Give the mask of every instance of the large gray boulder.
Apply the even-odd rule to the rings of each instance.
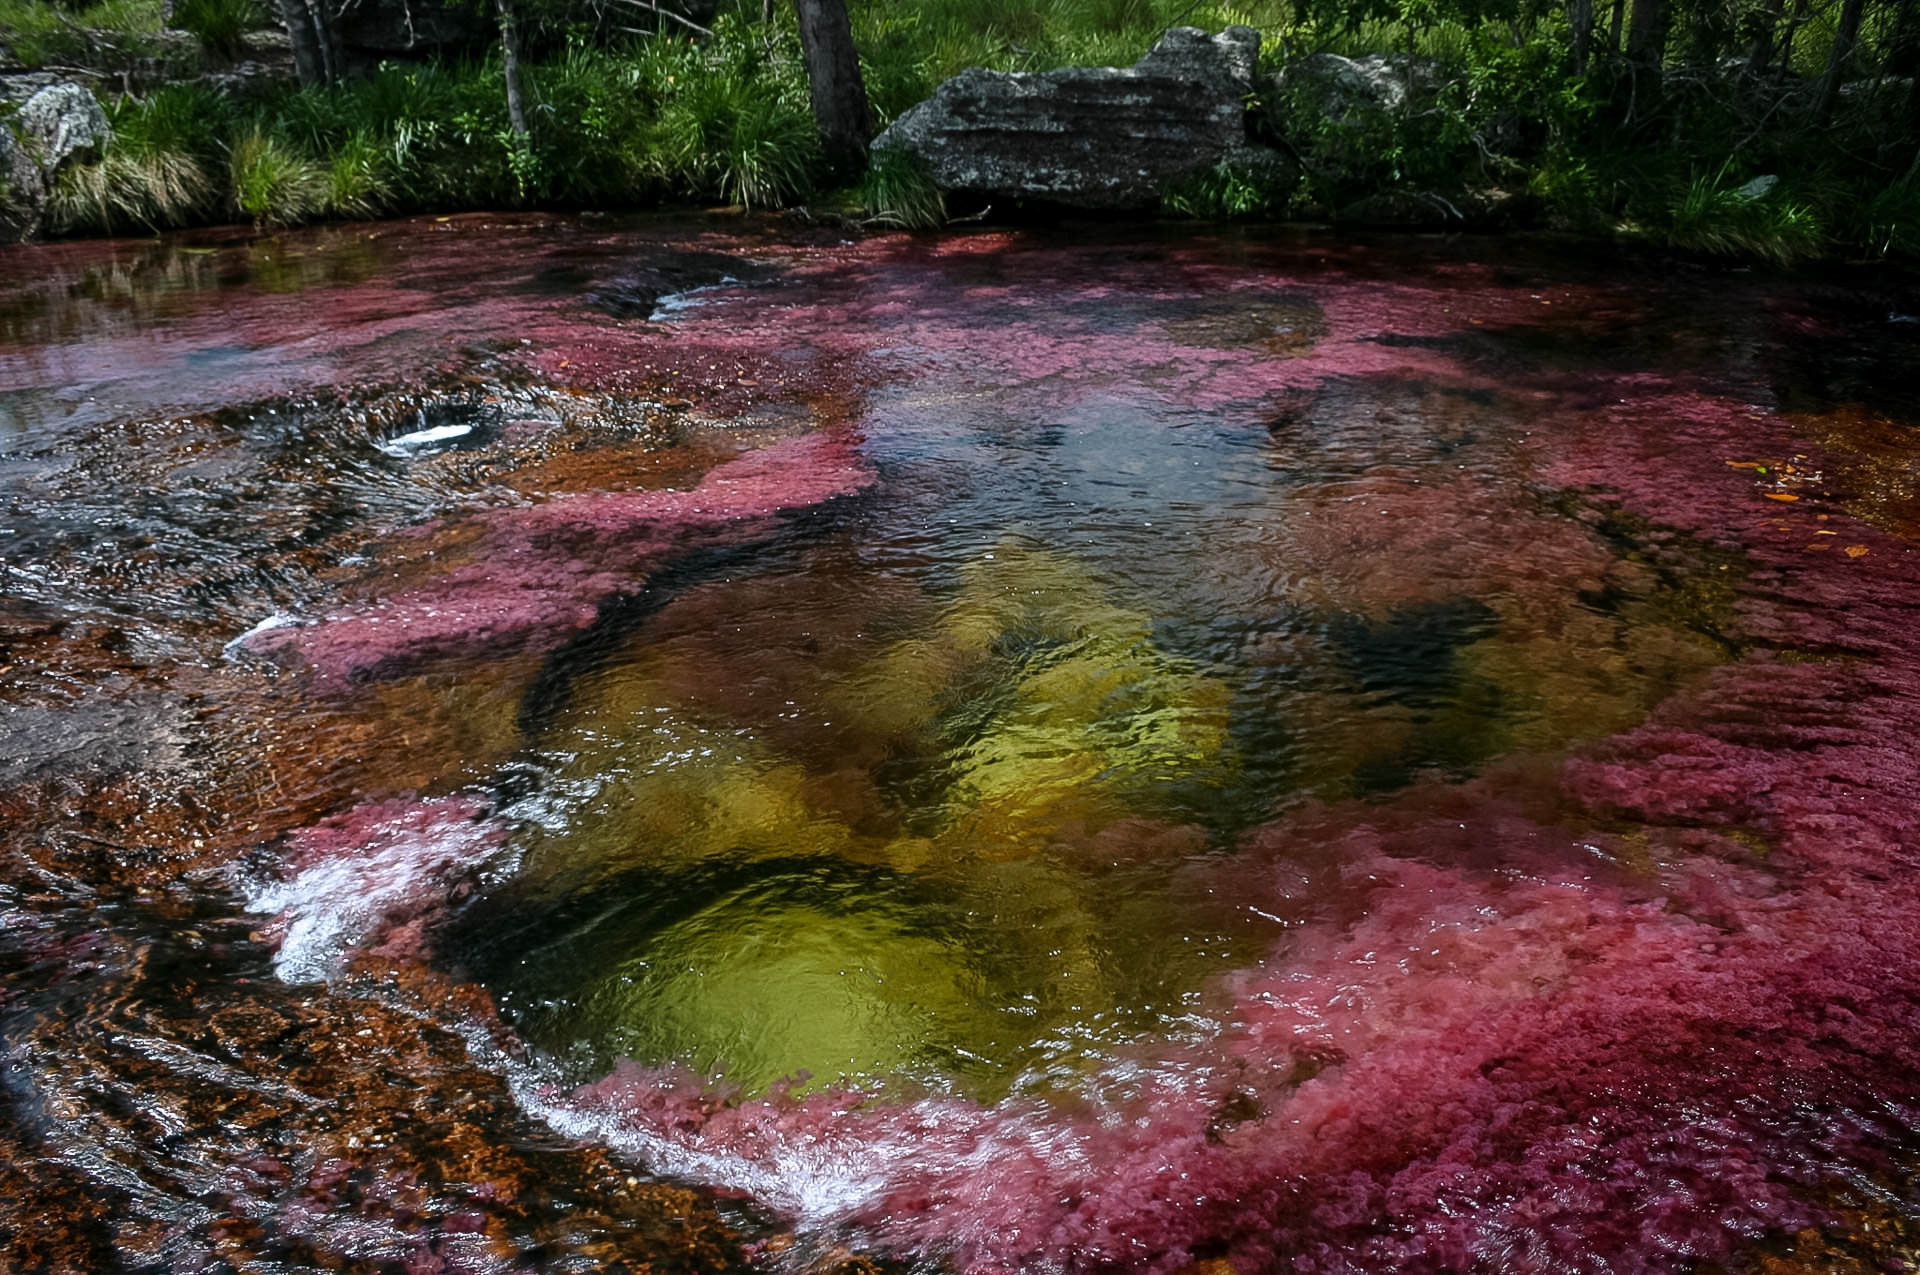
[[[15,138],[7,120],[0,113],[0,244],[17,242],[30,236],[38,226],[45,197],[44,184],[38,168]],[[0,104],[0,112],[4,112],[4,104]]]
[[[108,118],[93,92],[85,85],[44,75],[0,79],[0,192],[0,243],[31,237],[41,226],[46,201],[64,164],[102,150],[113,136]]]
[[[875,154],[902,150],[925,164],[935,184],[946,191],[1013,199],[1035,199],[1093,210],[1150,206],[1164,188],[1230,163],[1271,172],[1287,161],[1248,142],[1245,116],[1259,50],[1259,33],[1237,25],[1212,36],[1193,28],[1173,28],[1132,68],[1074,67],[1039,73],[1002,73],[972,67],[942,84],[933,95],[901,116],[872,143]]]
[[[62,79],[37,90],[20,105],[14,122],[19,138],[50,179],[71,157],[100,149],[111,139],[112,129],[102,106],[88,87]]]

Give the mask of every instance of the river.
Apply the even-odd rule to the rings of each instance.
[[[870,1272],[1883,1271],[1920,1261],[1920,561],[1920,291],[1902,277],[1764,275],[1547,243],[1106,226],[862,237],[796,222],[511,215],[0,249],[0,1263],[21,1271],[685,1271]]]

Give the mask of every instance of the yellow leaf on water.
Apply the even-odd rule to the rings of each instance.
[[[1769,492],[1763,493],[1765,497],[1772,500],[1790,502],[1796,501],[1800,498],[1797,494],[1782,492]]]
[[[1831,543],[1825,542],[1814,542],[1806,546],[1806,551],[1824,551],[1829,550],[1833,547]]]
[[[1725,462],[1730,468],[1766,472],[1767,466],[1764,462],[1754,461],[1734,461],[1730,460]]]
[[[1846,547],[1845,552],[1851,558],[1857,558],[1865,555],[1869,552],[1869,548],[1864,545],[1851,545]]]

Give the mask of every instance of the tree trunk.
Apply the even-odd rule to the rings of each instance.
[[[1572,45],[1573,70],[1576,75],[1584,75],[1588,68],[1594,21],[1594,9],[1593,0],[1567,0],[1566,7]]]
[[[865,169],[872,127],[862,76],[844,0],[794,0],[813,110],[827,160],[842,176],[854,176]]]
[[[1613,0],[1611,11],[1607,50],[1609,58],[1618,56],[1621,49],[1621,39],[1626,0]]]
[[[1914,76],[1920,69],[1920,23],[1915,20],[1920,11],[1913,0],[1901,0],[1886,46],[1884,62],[1884,74],[1892,76]]]
[[[1792,67],[1794,43],[1798,33],[1804,25],[1809,15],[1807,0],[1795,0],[1794,8],[1789,16],[1785,30],[1778,43],[1775,56],[1778,65],[1785,72],[1790,72]]]
[[[326,21],[325,0],[279,0],[278,6],[282,24],[288,36],[298,78],[303,86],[313,86],[331,83],[336,77],[330,37]]]
[[[1657,75],[1663,65],[1668,32],[1668,11],[1667,0],[1634,0],[1627,47],[1627,58],[1639,68]]]
[[[512,0],[496,0],[506,97],[510,128],[518,142],[525,143],[529,136],[519,62],[519,44]]]
[[[1841,74],[1855,47],[1865,8],[1865,0],[1844,0],[1825,72],[1820,82],[1811,118],[1815,127],[1824,126],[1830,119],[1838,96]]]
[[[1755,77],[1763,76],[1769,68],[1775,51],[1775,40],[1784,12],[1784,0],[1772,0],[1765,12],[1765,26],[1756,37],[1750,51],[1747,66],[1748,73]]]
[[[1911,180],[1916,173],[1920,173],[1920,73],[1911,78],[1905,109],[1906,133],[1907,139],[1913,148],[1913,158],[1908,170],[1907,179]]]

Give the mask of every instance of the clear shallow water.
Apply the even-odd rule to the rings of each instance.
[[[15,1219],[58,1218],[50,1244],[142,1269],[416,1263],[501,1271],[619,1257],[682,1269],[831,1267],[852,1252],[965,1270],[1695,1269],[1706,1263],[1888,1261],[1908,1231],[1916,820],[1912,405],[1884,375],[1916,352],[1895,288],[1635,274],[1432,244],[1335,245],[1293,238],[988,235],[858,242],[520,218],[148,246],[35,249],[0,300],[9,518],[6,961]],[[752,259],[694,307],[594,303],[686,247]]]

